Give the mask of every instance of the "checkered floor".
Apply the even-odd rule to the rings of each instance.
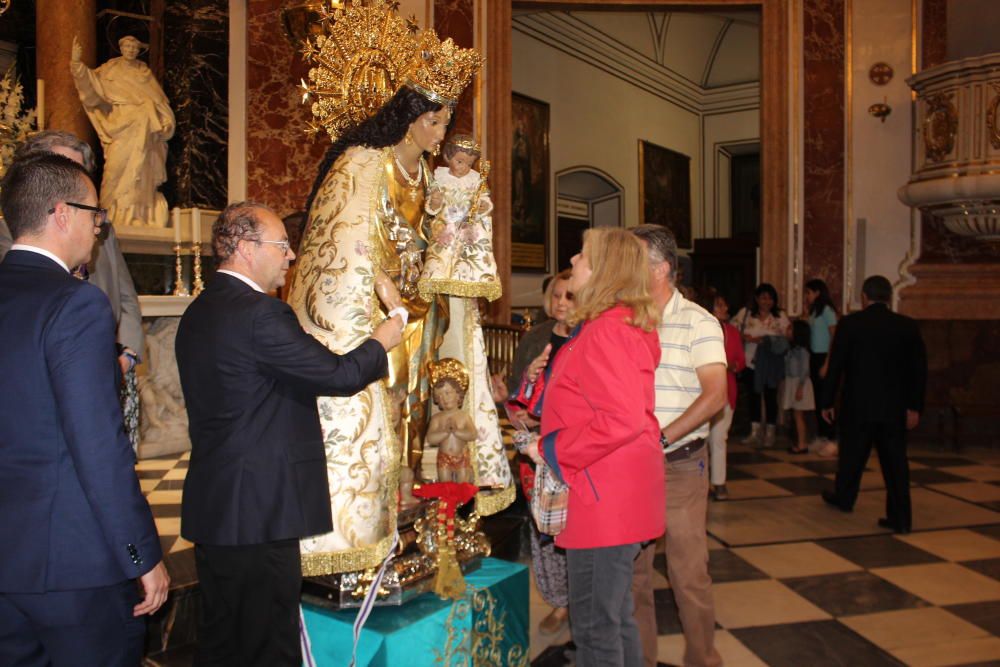
[[[726,665],[822,666],[915,665],[1000,665],[1000,452],[972,451],[958,455],[911,449],[914,514],[914,533],[899,537],[877,527],[877,518],[883,515],[884,493],[876,458],[870,462],[855,511],[846,515],[824,505],[818,492],[831,486],[836,462],[813,455],[797,456],[781,450],[755,450],[735,445],[728,456],[730,501],[709,503],[710,564],[718,625],[717,644]],[[681,665],[684,643],[673,594],[665,577],[665,556],[657,555],[657,619],[660,636],[658,658],[661,664]],[[536,624],[550,610],[533,589],[532,594],[532,664],[542,667],[567,664],[568,629],[555,637],[539,635]]]
[[[956,455],[924,450],[911,451],[915,532],[897,537],[876,526],[885,501],[876,458],[870,462],[855,511],[846,515],[826,507],[817,494],[832,483],[836,462],[813,455],[795,456],[782,450],[755,450],[735,445],[728,454],[730,501],[709,503],[710,563],[718,620],[717,644],[727,665],[821,666],[826,665],[1000,665],[1000,452],[971,451]],[[179,537],[181,492],[190,454],[139,461],[139,480],[152,508],[175,590],[196,584],[192,545]],[[660,664],[680,665],[684,642],[662,554],[657,556],[657,613]],[[532,589],[532,664],[544,667],[567,664],[565,646],[570,638],[568,630],[554,637],[541,637],[536,625],[549,610]]]

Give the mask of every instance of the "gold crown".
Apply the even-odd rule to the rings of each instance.
[[[373,116],[400,88],[404,74],[416,56],[416,42],[412,34],[417,30],[414,19],[403,20],[395,11],[399,3],[382,0],[368,0],[364,5],[358,0],[346,9],[326,10],[324,21],[325,33],[306,40],[303,50],[304,60],[315,65],[309,72],[310,86],[302,80],[303,103],[313,98],[312,113],[319,123],[309,128],[315,132],[324,127],[333,141],[345,130]]]
[[[434,387],[441,379],[451,379],[458,383],[462,391],[466,392],[468,388],[469,382],[468,374],[464,366],[459,360],[452,358],[443,358],[436,362],[432,361],[428,365],[431,386]]]
[[[466,134],[458,134],[447,140],[446,145],[452,146],[467,153],[478,156],[481,155],[481,147],[472,137]]]
[[[432,101],[453,107],[471,79],[481,66],[483,61],[479,53],[473,49],[458,47],[450,37],[441,42],[433,29],[425,29],[418,35],[416,48],[417,52],[405,77],[403,83]]]

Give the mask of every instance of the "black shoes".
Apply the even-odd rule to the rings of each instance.
[[[898,526],[894,523],[889,521],[889,519],[885,517],[878,518],[878,524],[880,527],[892,530],[895,534],[909,534],[912,530],[908,527],[904,527]]]
[[[848,513],[852,512],[853,508],[843,505],[839,500],[833,491],[823,490],[821,494],[823,500],[828,504],[840,510],[841,512]]]

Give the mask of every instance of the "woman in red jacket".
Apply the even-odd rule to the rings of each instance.
[[[529,447],[530,456],[547,464],[570,488],[567,523],[555,542],[567,552],[570,619],[579,667],[595,665],[642,665],[642,654],[631,594],[632,564],[642,544],[665,533],[665,479],[659,428],[654,413],[654,371],[660,359],[660,344],[655,328],[659,317],[648,292],[646,250],[634,236],[621,228],[595,228],[585,232],[583,250],[572,259],[571,289],[576,305],[569,322],[576,328],[546,371],[540,437],[537,447]]]

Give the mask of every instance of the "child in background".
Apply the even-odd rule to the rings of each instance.
[[[796,445],[789,448],[789,452],[796,454],[804,454],[808,452],[805,412],[815,410],[813,386],[810,377],[810,324],[803,320],[795,320],[792,325],[792,346],[785,357],[785,378],[782,386],[780,403],[782,410],[793,410],[796,433]]]
[[[736,375],[745,368],[746,364],[742,340],[739,332],[730,322],[730,309],[728,301],[723,295],[713,288],[709,288],[701,304],[718,319],[722,328],[727,362],[727,401],[722,410],[711,421],[708,439],[710,462],[710,480],[713,496],[716,501],[728,500],[728,490],[726,486],[726,457],[728,436],[734,413],[738,392]]]

